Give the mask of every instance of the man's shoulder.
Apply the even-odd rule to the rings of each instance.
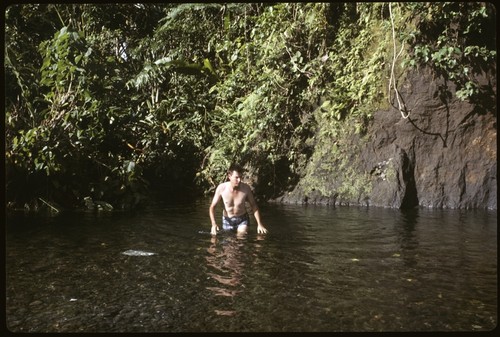
[[[251,192],[252,190],[251,186],[249,184],[241,182],[243,183],[239,184],[242,186],[245,192]]]
[[[225,189],[229,182],[226,182],[222,183],[217,186],[217,190],[220,192],[221,192]]]

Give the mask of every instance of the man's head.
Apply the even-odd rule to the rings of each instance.
[[[243,177],[243,173],[244,171],[242,167],[240,165],[236,164],[231,164],[227,172],[229,181],[233,187],[238,187]]]
[[[239,173],[241,176],[244,172],[244,170],[242,166],[236,163],[234,163],[230,165],[227,172],[228,174],[229,175],[235,172]]]

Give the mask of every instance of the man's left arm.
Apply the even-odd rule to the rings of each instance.
[[[248,202],[249,202],[252,209],[252,211],[257,222],[257,232],[260,233],[267,233],[267,229],[263,226],[261,219],[260,212],[250,187],[249,188],[248,197]]]

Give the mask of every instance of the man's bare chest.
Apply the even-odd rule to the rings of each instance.
[[[246,198],[246,194],[245,192],[240,190],[232,191],[230,189],[226,189],[221,195],[225,205],[228,207],[241,206],[239,205],[244,204]]]

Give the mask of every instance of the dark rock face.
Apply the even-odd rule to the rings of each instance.
[[[418,198],[414,176],[414,161],[410,159],[406,152],[397,145],[388,146],[388,159],[378,163],[376,167],[371,172],[374,177],[373,188],[370,197],[370,204],[377,206],[387,206],[397,208],[411,208],[418,205]]]
[[[496,144],[497,136],[495,97],[484,97],[484,101],[474,105],[457,99],[450,95],[443,98],[442,92],[454,92],[454,87],[445,87],[446,83],[432,78],[431,75],[423,76],[414,73],[407,81],[412,85],[402,89],[402,95],[410,112],[406,120],[396,109],[376,112],[371,128],[373,136],[369,146],[362,155],[369,163],[374,161],[381,162],[393,158],[393,167],[396,173],[395,179],[375,180],[370,200],[375,205],[404,208],[416,206],[443,208],[497,208],[497,169]],[[485,77],[483,81],[486,86],[489,79]]]
[[[497,209],[497,136],[496,113],[496,77],[483,75],[481,81],[486,93],[480,101],[472,103],[462,101],[454,96],[455,87],[451,84],[435,78],[429,73],[410,73],[399,90],[410,115],[406,118],[395,108],[374,113],[372,122],[367,133],[368,141],[356,155],[360,157],[360,167],[355,169],[361,173],[370,172],[372,187],[371,192],[362,200],[351,200],[353,204],[400,208],[411,208],[417,206],[437,208],[480,208]],[[289,196],[282,197],[280,201],[308,200],[308,196],[296,188]]]

